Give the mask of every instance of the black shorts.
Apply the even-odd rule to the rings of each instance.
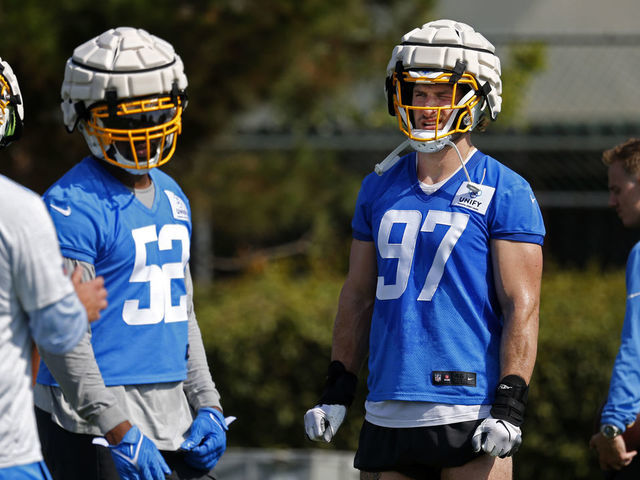
[[[482,419],[458,423],[428,427],[406,428],[389,428],[377,426],[365,421],[361,429],[358,449],[355,456],[354,465],[356,469],[369,472],[396,471],[416,480],[440,479],[441,468],[462,466],[482,454],[473,451],[471,440],[473,434]]]

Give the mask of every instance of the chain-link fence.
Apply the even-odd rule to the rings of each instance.
[[[640,35],[555,35],[537,36],[499,35],[489,36],[502,60],[504,73],[514,69],[514,50],[535,46],[541,54],[541,65],[524,77],[517,75],[508,79],[522,81],[522,85],[504,85],[505,103],[514,102],[517,108],[490,125],[486,132],[474,134],[474,143],[482,150],[518,172],[530,182],[542,207],[548,232],[545,249],[557,262],[582,265],[594,259],[603,265],[623,265],[630,246],[637,239],[635,233],[624,230],[613,212],[607,209],[608,194],[606,168],[601,161],[602,151],[635,136],[640,136],[640,97],[637,93],[636,81],[640,76]],[[371,131],[339,131],[329,134],[304,136],[305,145],[311,149],[337,151],[347,164],[366,171],[386,156],[403,138],[391,122],[388,129]],[[298,147],[301,141],[287,134],[245,133],[218,138],[215,147],[222,150],[289,150]]]
[[[493,38],[506,70],[510,68],[511,52],[518,47],[536,45],[542,50],[543,66],[532,73],[526,86],[519,92],[518,86],[506,85],[504,90],[511,89],[519,106],[513,115],[511,134],[486,134],[485,138],[476,138],[479,144],[524,175],[532,184],[544,208],[597,208],[606,206],[606,170],[600,162],[602,151],[633,136],[640,136],[640,96],[635,94],[636,80],[640,74],[640,35],[583,35],[524,37],[510,35]]]
[[[520,92],[523,96],[519,110],[514,113],[512,133],[490,132],[476,138],[478,146],[521,173],[531,184],[543,209],[548,232],[546,243],[547,252],[558,262],[580,264],[595,258],[604,265],[623,265],[631,243],[637,241],[637,234],[623,229],[614,212],[606,210],[608,198],[606,168],[601,161],[602,152],[634,136],[640,136],[640,97],[635,93],[640,72],[640,35],[563,35],[518,37],[513,35],[493,38],[499,54],[507,60],[505,68],[509,68],[509,50],[525,44],[541,45],[544,52],[544,69],[533,74],[527,87]]]

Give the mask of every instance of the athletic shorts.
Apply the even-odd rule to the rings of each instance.
[[[356,469],[369,472],[396,471],[416,480],[440,479],[441,468],[461,466],[482,455],[473,451],[470,440],[476,428],[484,420],[480,419],[446,425],[411,428],[390,428],[377,426],[365,420],[361,430],[358,449],[355,456],[354,465]]]

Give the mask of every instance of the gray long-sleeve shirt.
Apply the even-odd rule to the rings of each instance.
[[[187,292],[189,357],[187,364],[187,379],[183,382],[176,382],[105,387],[96,362],[88,333],[73,350],[60,356],[42,351],[41,356],[60,385],[56,387],[37,384],[34,390],[34,400],[37,407],[51,413],[53,421],[69,431],[97,435],[102,435],[123,421],[128,420],[139,427],[143,433],[153,440],[157,447],[164,450],[177,450],[185,438],[195,414],[200,407],[221,407],[219,394],[211,377],[200,331],[193,308],[193,286],[188,265],[185,272]],[[95,278],[94,265],[71,259],[65,259],[66,266],[71,272],[78,264],[83,270],[83,279]]]

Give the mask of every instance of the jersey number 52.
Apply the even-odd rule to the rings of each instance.
[[[122,315],[125,322],[130,325],[144,325],[160,323],[164,319],[165,323],[187,321],[187,314],[186,295],[180,295],[178,306],[172,305],[171,294],[171,279],[184,279],[186,266],[188,261],[190,244],[188,230],[184,225],[176,224],[166,224],[157,233],[155,224],[131,230],[135,245],[135,260],[130,282],[144,282],[149,283],[150,303],[148,308],[139,308],[139,300],[125,300]],[[161,266],[157,265],[147,265],[147,255],[146,244],[157,241],[159,250],[172,250],[174,241],[181,241],[181,262],[166,263]]]

